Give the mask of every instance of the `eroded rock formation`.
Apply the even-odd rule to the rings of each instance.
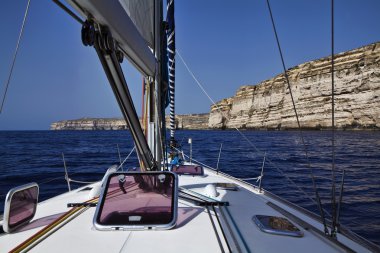
[[[335,126],[342,129],[369,128],[380,129],[380,42],[335,55]],[[224,99],[211,108],[208,127],[217,129],[228,128],[273,129],[290,129],[298,127],[289,92],[284,75],[280,74],[273,78],[262,82],[256,85],[241,86],[234,97]],[[302,128],[318,129],[331,127],[331,58],[327,57],[301,64],[288,70],[291,87],[300,122]]]
[[[180,115],[176,115],[176,128],[179,129],[192,129],[196,130],[203,129],[208,129],[209,114],[208,113],[205,113],[201,114],[194,114]],[[169,120],[168,116],[166,120],[167,122],[167,126],[169,126]]]
[[[123,130],[128,129],[126,125],[126,123],[124,119],[114,118],[80,118],[82,119],[70,120],[65,120],[52,123],[50,127],[50,130]]]

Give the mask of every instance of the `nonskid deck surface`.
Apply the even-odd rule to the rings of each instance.
[[[255,224],[252,219],[254,215],[270,215],[284,217],[284,211],[292,214],[311,226],[323,230],[322,224],[302,213],[267,195],[260,193],[254,188],[206,169],[204,177],[179,176],[179,185],[187,190],[204,195],[206,186],[215,183],[235,183],[238,187],[237,191],[217,189],[217,200],[228,202],[229,206],[204,206],[187,199],[179,198],[177,225],[172,230],[153,231],[97,231],[93,225],[94,207],[90,207],[81,212],[72,220],[60,228],[34,247],[29,252],[180,252],[276,252],[345,252],[346,250],[335,245],[328,240],[324,239],[314,231],[295,223],[305,236],[300,238],[287,236],[275,235],[262,232]],[[18,232],[0,235],[0,252],[8,252],[69,210],[67,203],[89,201],[89,190],[82,190],[86,187],[57,196],[38,205],[36,216],[32,222]],[[339,235],[339,239],[356,252],[370,252],[354,242],[353,242],[343,236]]]

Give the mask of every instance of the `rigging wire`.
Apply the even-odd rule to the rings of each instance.
[[[120,148],[119,150],[119,146],[117,143],[117,148],[119,160],[120,165],[122,163],[121,159]],[[121,166],[122,171],[124,171],[123,167]]]
[[[16,47],[13,57],[13,58],[10,70],[7,81],[5,85],[5,90],[3,95],[1,104],[0,109],[0,114],[2,113],[7,93],[12,75],[16,60],[19,48],[19,47],[22,37],[26,21],[29,10],[29,8],[31,0],[28,0],[26,9],[25,11],[23,20]]]
[[[318,190],[316,186],[316,182],[313,171],[310,161],[308,151],[305,142],[298,115],[290,83],[285,63],[280,44],[275,24],[272,12],[270,5],[269,0],[267,0],[267,5],[269,12],[271,20],[272,25],[274,32],[280,56],[285,77],[291,98],[294,112],[296,117],[297,122],[300,135],[304,150],[310,172],[310,174],[312,181],[313,187],[318,205],[318,209],[319,209],[322,220],[324,226],[324,230],[325,234],[328,234],[328,231],[326,223],[325,216],[322,205]]]
[[[72,17],[78,22],[83,25],[84,23],[84,21],[77,15],[67,7],[58,0],[54,0],[52,1],[56,4],[68,14]]]
[[[218,112],[222,114],[222,116],[226,118],[225,114],[215,102],[207,92],[203,86],[200,82],[195,76],[194,74],[184,60],[180,53],[178,49],[176,49],[176,52],[179,57],[189,73],[202,91],[209,99],[216,108]],[[285,178],[291,183],[313,203],[315,204],[319,207],[318,203],[311,197],[299,186],[288,176],[273,162],[267,156],[266,160]],[[265,156],[265,152],[264,152],[257,148],[257,146],[252,142],[236,127],[233,128],[240,134],[242,138],[246,140],[249,145],[258,153],[264,156]],[[329,214],[324,208],[325,213]],[[212,167],[206,166],[207,167],[213,169]],[[204,164],[200,163],[202,165],[205,166]],[[198,163],[199,163],[198,161],[194,160]]]
[[[121,167],[122,169],[122,167],[124,164],[126,162],[133,152],[134,150],[135,152],[136,146],[133,147],[133,148],[127,156],[119,166],[118,165],[117,172]]]
[[[332,93],[331,95],[332,117],[332,170],[331,177],[332,175],[332,187],[331,194],[332,216],[332,228],[331,235],[332,237],[336,237],[337,227],[337,221],[336,198],[336,189],[335,183],[336,179],[335,170],[335,116],[334,112],[335,110],[334,78],[334,0],[331,0],[331,87]]]

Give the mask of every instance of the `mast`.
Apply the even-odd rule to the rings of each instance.
[[[162,30],[163,32],[162,21],[163,14],[162,5],[163,5],[162,0],[155,0],[154,3],[154,53],[157,60],[156,68],[156,72],[153,85],[150,85],[148,107],[149,111],[148,116],[149,120],[148,129],[148,142],[156,161],[159,163],[161,162],[163,155],[163,149],[162,130],[162,109],[161,97],[162,79],[162,38]]]

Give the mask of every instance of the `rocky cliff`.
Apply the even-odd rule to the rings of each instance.
[[[363,128],[380,129],[380,42],[336,55],[334,76],[335,82],[335,126],[342,129]],[[262,82],[256,85],[241,86],[233,97],[224,99],[211,108],[208,124],[210,128],[236,128],[263,129],[289,129],[298,127],[289,92],[284,75],[280,74],[271,79]],[[331,127],[331,58],[327,57],[317,60],[303,63],[288,70],[291,88],[300,122],[301,128],[318,129]]]
[[[179,129],[192,129],[196,130],[203,129],[208,129],[209,115],[208,113],[203,113],[205,114],[194,114],[180,115],[176,115],[176,128]],[[166,120],[166,125],[169,126],[169,117],[167,117]]]
[[[50,127],[50,130],[123,130],[127,129],[126,123],[124,119],[114,118],[80,118],[82,119],[70,120],[65,120],[52,123]]]
[[[50,127],[51,130],[124,130],[128,128],[124,119],[116,118],[81,118],[83,119],[71,120],[65,120],[52,123]],[[186,115],[176,115],[176,129],[208,129],[208,121],[209,117],[208,114],[190,114]],[[166,126],[169,126],[169,116],[166,119]]]

